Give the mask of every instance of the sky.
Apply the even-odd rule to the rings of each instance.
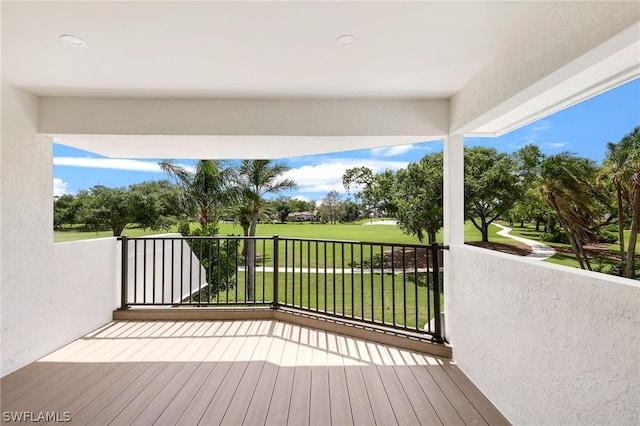
[[[640,124],[640,79],[633,81],[499,137],[493,138],[465,137],[465,146],[481,145],[495,148],[501,152],[511,153],[528,144],[536,144],[546,156],[568,151],[601,163],[605,155],[607,142],[617,142]],[[406,167],[408,163],[418,161],[426,154],[442,151],[443,141],[430,142],[302,157],[279,159],[291,168],[286,177],[293,179],[298,185],[296,190],[280,194],[294,198],[320,201],[333,189],[348,197],[342,185],[342,176],[347,168],[367,166],[375,173],[388,169],[395,170]],[[59,144],[54,142],[53,150],[54,176],[54,195],[70,194],[99,185],[111,187],[123,187],[144,181],[167,179],[166,175],[160,171],[156,160],[113,159]],[[179,160],[178,164],[189,167],[194,163],[187,160]]]

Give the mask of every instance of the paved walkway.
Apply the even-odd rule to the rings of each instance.
[[[533,252],[525,257],[531,258],[537,260],[543,260],[547,259],[551,257],[556,253],[554,249],[547,245],[540,242],[517,236],[511,235],[510,232],[513,229],[508,227],[494,223],[492,224],[502,229],[502,230],[496,233],[499,235],[504,236],[523,243],[531,247]]]

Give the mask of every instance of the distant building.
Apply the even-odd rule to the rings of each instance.
[[[287,221],[294,222],[307,222],[305,221],[315,222],[319,221],[319,215],[317,210],[312,212],[308,211],[300,212],[293,212],[289,213],[287,217]]]

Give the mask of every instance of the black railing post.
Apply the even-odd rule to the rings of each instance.
[[[279,235],[273,235],[273,294],[272,309],[277,309],[279,302],[279,265]]]
[[[431,246],[432,254],[433,285],[434,299],[434,318],[435,328],[433,338],[433,342],[438,343],[444,343],[444,339],[442,335],[441,324],[440,292],[440,282],[439,277],[440,271],[438,254],[439,254],[440,247],[437,242],[433,242]]]
[[[124,310],[128,309],[127,300],[128,278],[128,239],[126,235],[121,235],[120,240],[122,245],[121,250],[121,303],[120,310]]]

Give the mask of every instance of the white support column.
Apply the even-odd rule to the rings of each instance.
[[[464,243],[464,147],[462,135],[449,135],[444,142],[444,199],[443,203],[444,211],[444,243],[450,245],[458,245]]]
[[[455,246],[464,244],[464,144],[462,135],[450,135],[444,139],[444,148],[443,207],[444,243],[450,246],[451,250],[445,250],[444,257],[444,313],[451,312],[450,305],[456,301],[451,299],[455,285],[453,273],[455,266],[455,260],[451,253]],[[451,326],[455,319],[450,315],[446,315],[446,321],[443,320],[443,334],[451,343],[452,337],[449,331],[455,329]]]

